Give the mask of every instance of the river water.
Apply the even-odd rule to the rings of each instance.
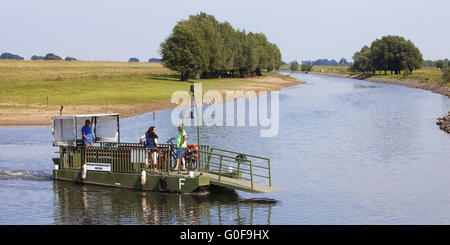
[[[51,180],[52,159],[57,149],[51,146],[51,129],[47,127],[0,127],[0,224],[448,224],[450,219],[450,135],[440,130],[435,124],[436,119],[446,114],[450,109],[450,98],[427,91],[394,85],[308,74],[291,74],[307,83],[280,90],[280,124],[278,136],[269,138],[260,138],[260,127],[202,127],[202,143],[247,153],[269,157],[272,165],[272,182],[280,191],[262,194],[253,194],[231,191],[216,191],[201,195],[164,194],[115,188],[81,185]],[[121,120],[121,142],[136,142],[141,133],[151,125],[156,125],[161,143],[176,135],[176,128],[170,124],[171,111],[159,111]],[[188,127],[187,132],[192,142],[196,143],[195,128]]]

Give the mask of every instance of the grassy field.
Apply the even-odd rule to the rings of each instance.
[[[159,63],[98,62],[76,62],[54,61],[0,61],[0,102],[15,104],[46,104],[48,99],[50,105],[72,104],[87,105],[105,104],[105,100],[110,104],[131,104],[160,101],[170,98],[173,92],[179,90],[188,90],[191,83],[179,81],[179,75],[175,72],[165,68]],[[242,85],[255,86],[259,83],[250,79],[225,78],[225,79],[191,80],[194,82],[203,82],[206,89],[233,89]],[[265,73],[263,77],[278,77],[292,81],[296,79],[294,79],[273,73]]]
[[[93,62],[41,61],[22,61],[0,60],[0,125],[3,119],[13,113],[23,113],[25,118],[33,117],[32,111],[39,113],[47,112],[51,114],[59,114],[59,106],[62,105],[66,108],[72,108],[71,112],[76,113],[80,110],[95,112],[100,110],[104,112],[103,106],[110,112],[125,113],[129,116],[158,109],[169,109],[170,99],[173,92],[180,90],[188,91],[192,82],[202,82],[204,93],[212,89],[220,91],[243,89],[248,90],[264,91],[278,90],[283,87],[291,86],[295,83],[295,79],[274,73],[264,73],[263,77],[243,79],[233,78],[198,80],[193,80],[189,82],[180,82],[178,73],[165,68],[159,63],[100,62]],[[91,106],[85,108],[79,106]]]
[[[160,64],[150,63],[93,62],[36,61],[0,61],[0,102],[16,104],[47,104],[47,96],[50,105],[85,104],[91,105],[104,104],[106,99],[110,103],[131,103],[144,102],[150,92],[152,99],[156,100],[165,96],[167,91],[184,87],[179,84],[171,81],[176,81],[176,73],[164,68]]]

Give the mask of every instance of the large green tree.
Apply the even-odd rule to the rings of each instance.
[[[382,71],[386,74],[388,70],[396,74],[401,74],[401,71],[406,69],[410,72],[416,69],[420,69],[424,62],[420,51],[411,41],[399,36],[390,36],[384,36],[380,39],[373,41],[370,47],[364,46],[361,51],[355,52],[354,57],[353,55],[354,63],[352,69],[364,72],[369,72]]]
[[[181,21],[174,27],[173,32],[161,45],[160,51],[163,58],[163,64],[167,67],[182,73],[182,81],[194,76],[200,76],[201,78],[231,76],[233,77],[237,75],[241,77],[261,75],[263,70],[271,71],[277,69],[281,66],[281,53],[277,45],[270,43],[264,34],[260,33],[254,33],[236,30],[227,22],[221,23],[216,20],[214,16],[203,13],[196,15],[190,16],[188,20]]]
[[[181,72],[181,80],[185,81],[201,72],[203,64],[201,48],[198,38],[190,27],[184,22],[179,22],[173,29],[172,34],[161,44],[162,64],[168,68]]]

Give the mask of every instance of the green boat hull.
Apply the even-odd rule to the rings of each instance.
[[[82,178],[82,174],[80,170],[60,169],[57,170],[53,170],[53,175],[54,179],[59,180],[71,181],[79,183],[116,187],[135,189],[149,191],[171,192],[182,193],[188,193],[200,191],[209,187],[210,183],[209,176],[203,175],[196,173],[192,178],[188,175],[175,173],[168,175],[157,173],[151,173],[147,172],[143,182],[142,174],[132,173],[121,173],[107,172],[87,171],[84,179]]]

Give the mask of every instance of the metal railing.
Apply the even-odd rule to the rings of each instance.
[[[245,180],[251,182],[251,188],[253,189],[255,183],[267,184],[271,187],[270,159],[262,157],[216,148],[210,148],[210,151],[199,151],[199,153],[205,156],[205,158],[201,158],[199,164],[199,170],[218,175],[218,181],[221,182],[223,178],[221,177],[226,177],[241,180]]]
[[[93,163],[110,164],[111,172],[124,173],[138,173],[144,169],[152,171],[165,172],[169,172],[172,161],[170,154],[169,148],[163,147],[155,149],[149,149],[142,147],[122,147],[88,146],[90,147],[63,148],[60,164],[60,169],[81,169],[82,165],[86,163]]]
[[[237,163],[238,161],[238,172],[240,165],[247,166],[251,174],[252,179],[256,177],[257,178],[267,180],[269,186],[272,186],[271,175],[271,166],[269,158],[262,157],[254,155],[243,153],[217,148],[211,148],[211,152],[217,152],[224,155],[229,156],[234,156]]]
[[[169,174],[175,162],[177,149],[171,144],[159,144],[159,148],[151,149],[145,148],[144,144],[134,143],[103,143],[102,146],[83,147],[60,147],[60,169],[80,169],[84,163],[95,163],[110,164],[111,168],[111,172],[124,173],[138,173],[144,169],[151,171],[159,172]],[[255,183],[259,183],[272,186],[270,159],[248,154],[216,148],[211,148],[205,144],[198,147],[198,159],[194,158],[190,158],[186,163],[188,167],[195,161],[195,169],[199,171],[218,175],[218,182],[222,181],[226,177],[241,180],[250,181],[252,190]]]

